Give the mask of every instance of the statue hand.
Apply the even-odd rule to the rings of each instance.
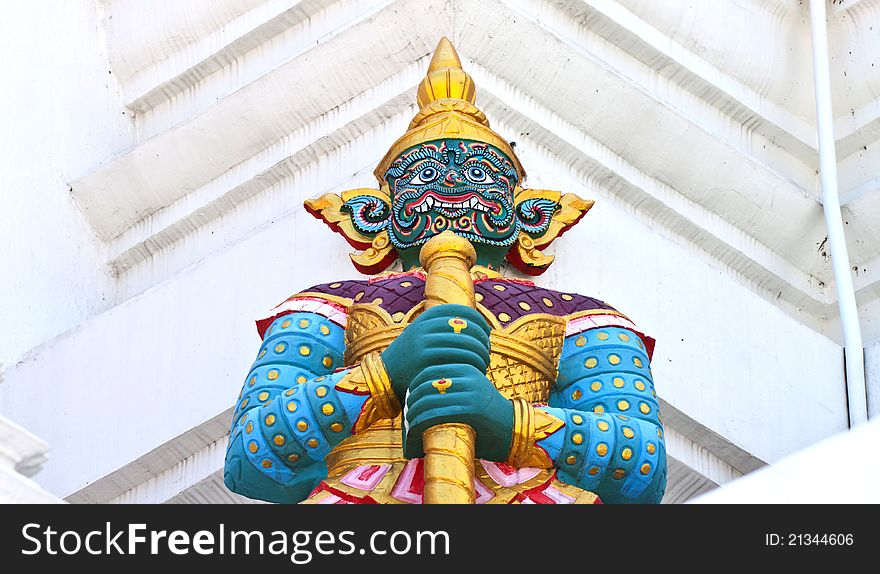
[[[486,372],[489,361],[489,339],[490,327],[484,318],[474,309],[460,305],[445,304],[433,307],[420,314],[391,344],[382,354],[382,359],[396,395],[402,404],[407,390],[416,375],[425,369],[435,365],[458,364],[469,365],[482,373]]]
[[[406,399],[404,443],[404,453],[409,458],[424,456],[423,443],[423,434],[426,429],[442,423],[463,423],[472,427],[476,434],[475,452],[477,457],[495,461],[505,461],[509,453],[513,423],[513,404],[499,393],[483,372],[471,365],[463,364],[447,364],[428,367],[417,374],[409,389]]]

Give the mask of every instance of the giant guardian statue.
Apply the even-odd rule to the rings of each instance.
[[[593,204],[574,195],[523,187],[525,172],[511,144],[491,129],[486,116],[475,105],[476,88],[446,37],[439,44],[417,93],[418,114],[376,167],[377,189],[358,189],[306,201],[306,208],[360,252],[351,256],[356,269],[371,278],[346,280],[313,286],[289,297],[256,323],[262,342],[245,380],[234,411],[225,464],[225,485],[243,496],[282,503],[341,504],[404,503],[474,503],[479,504],[658,503],[666,483],[666,454],[650,362],[655,342],[622,313],[594,297],[542,288],[529,280],[503,275],[504,261],[527,276],[539,276],[554,260],[542,251],[583,217]],[[403,272],[387,271],[399,258]],[[309,269],[302,269],[303,285],[308,285]],[[586,257],[570,265],[590,264]]]

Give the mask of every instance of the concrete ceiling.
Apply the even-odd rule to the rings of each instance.
[[[122,276],[160,251],[175,251],[190,234],[283,179],[294,177],[357,138],[374,138],[374,157],[358,157],[363,171],[378,159],[415,111],[413,92],[440,35],[452,38],[478,86],[478,100],[497,129],[523,149],[543,149],[594,186],[599,197],[628,206],[636,217],[694,247],[794,316],[834,338],[837,309],[818,187],[808,12],[806,2],[779,0],[718,0],[711,3],[638,0],[470,0],[303,0],[243,0],[143,3],[132,0],[105,1],[103,24],[111,66],[139,135],[136,144],[71,183],[75,197],[91,225],[108,244],[108,259]],[[880,204],[880,51],[880,0],[836,2],[829,12],[835,109],[843,209],[859,301],[866,305],[880,297],[880,248],[876,228]],[[132,285],[130,296],[163,278],[155,274]]]

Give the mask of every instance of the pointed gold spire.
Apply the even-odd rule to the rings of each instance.
[[[385,271],[398,255],[387,228],[374,235],[361,232],[352,219],[353,211],[344,207],[347,202],[356,197],[371,196],[387,209],[392,209],[393,195],[386,178],[389,168],[406,152],[428,142],[439,142],[456,147],[462,142],[477,142],[493,146],[509,157],[519,177],[514,192],[515,206],[531,199],[548,200],[556,205],[548,229],[539,236],[532,236],[521,229],[516,245],[507,253],[507,259],[519,270],[530,275],[541,274],[553,262],[553,257],[542,254],[542,250],[580,220],[593,204],[574,195],[546,190],[524,189],[522,185],[526,174],[510,143],[491,128],[485,115],[476,105],[476,86],[470,75],[465,72],[456,50],[448,38],[442,37],[433,54],[425,77],[417,88],[418,113],[414,116],[405,133],[394,142],[374,170],[381,189],[354,189],[340,194],[328,193],[316,199],[307,200],[304,205],[311,214],[321,219],[333,230],[342,234],[351,245],[364,252],[351,257],[358,270],[368,275]]]
[[[444,36],[440,40],[434,52],[425,77],[417,88],[417,102],[420,109],[408,126],[407,132],[393,144],[374,171],[376,177],[380,184],[384,184],[386,171],[400,153],[411,147],[425,142],[449,139],[476,141],[496,146],[510,158],[522,181],[525,177],[525,173],[510,144],[490,128],[489,122],[481,110],[476,107],[476,87],[472,78],[463,68],[456,50],[448,38]]]
[[[476,94],[476,88],[471,78],[462,68],[460,59],[452,43],[444,36],[438,44],[428,68],[427,75],[420,84],[417,95],[417,102],[420,108],[424,108],[435,101],[448,98],[463,100],[471,104],[475,104]]]
[[[451,41],[444,35],[438,43],[428,69],[428,73],[445,68],[457,68],[461,69],[461,61]]]

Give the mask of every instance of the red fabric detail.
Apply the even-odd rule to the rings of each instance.
[[[656,342],[655,339],[640,332],[636,333],[641,337],[646,349],[649,360],[652,360]]]
[[[375,473],[379,471],[381,467],[378,465],[371,465],[368,467],[358,475],[358,479],[362,481],[368,481]]]
[[[321,220],[336,233],[338,233],[353,247],[360,250],[364,250],[371,246],[371,242],[358,241],[355,237],[350,237],[340,229],[339,223],[331,221],[324,217],[321,212],[311,208],[307,202],[304,206],[308,213]]]
[[[263,340],[267,329],[276,319],[281,317],[285,315],[292,314],[294,311],[286,311],[288,312],[279,313],[270,317],[258,320],[255,322],[260,339]]]
[[[542,447],[537,444],[534,444],[533,447],[537,449],[541,452],[549,459],[550,457],[548,452]],[[546,436],[544,440],[549,437],[556,433],[565,428],[564,425],[558,428],[551,433]]]
[[[487,281],[515,283],[527,286],[535,286],[534,282],[530,280],[517,278],[507,277],[482,277],[474,281],[475,284],[480,283]]]
[[[409,487],[409,492],[415,494],[422,494],[424,490],[424,459],[419,459]]]
[[[510,502],[522,502],[529,498],[534,502],[541,504],[557,504],[552,499],[540,493],[548,487],[552,483],[555,473],[548,479],[548,480],[534,488],[519,493]],[[540,500],[534,496],[540,494]]]
[[[361,392],[357,392],[339,389],[335,389],[340,392],[347,392],[356,396],[365,396],[370,394],[369,390]],[[352,429],[356,428],[361,418],[364,414],[363,404],[362,407],[357,416],[355,420],[352,424]]]
[[[296,311],[289,310],[280,312],[266,318],[257,320],[256,324],[259,336],[263,340],[265,332],[272,323],[277,319],[284,316],[299,312],[300,311]],[[303,300],[318,301],[323,304],[328,305],[347,315],[348,311],[346,307],[336,302],[318,297],[297,297],[293,295],[275,307],[280,306],[292,300]],[[337,323],[328,317],[327,319],[336,324]]]
[[[378,504],[375,500],[368,496],[358,497],[337,489],[331,487],[324,482],[322,482],[310,493],[309,498],[311,498],[322,491],[326,491],[331,494],[335,495],[347,502],[354,504]]]
[[[656,342],[654,338],[649,336],[638,330],[634,330],[629,326],[623,324],[612,325],[610,326],[629,330],[635,333],[642,341],[645,347],[645,351],[648,356],[649,361],[652,360]],[[607,328],[608,326],[603,327],[592,327],[581,332],[586,332],[595,330],[599,330],[603,328]]]
[[[510,249],[506,255],[506,259],[518,270],[530,276],[537,276],[543,273],[553,261],[552,260],[543,266],[533,265],[526,263],[522,258],[518,248],[515,246]]]
[[[528,498],[534,502],[538,504],[556,504],[556,501],[541,492],[530,491]]]
[[[499,462],[494,462],[495,466],[503,473],[508,476],[512,475],[516,473],[518,469],[507,464]]]
[[[388,252],[381,260],[369,266],[360,264],[351,256],[352,263],[359,272],[365,275],[374,275],[383,271],[390,267],[398,257],[397,251],[392,248]]]
[[[339,392],[343,392],[357,396],[366,396],[370,395],[369,389],[366,389],[361,391],[353,390],[346,388],[340,388],[338,385],[333,388]],[[349,369],[354,367],[345,367],[342,369]]]

